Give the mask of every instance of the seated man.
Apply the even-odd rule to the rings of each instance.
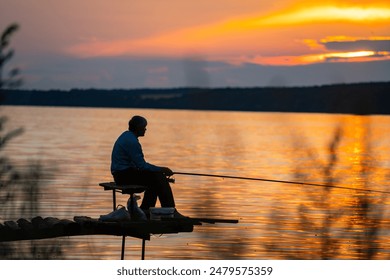
[[[162,167],[151,164],[145,161],[141,145],[138,138],[144,136],[146,131],[147,121],[144,117],[139,116],[135,116],[130,119],[129,123],[128,130],[123,132],[116,141],[113,147],[111,162],[111,170],[114,180],[117,184],[128,184],[143,185],[148,187],[144,194],[144,198],[140,207],[143,211],[147,213],[150,207],[154,207],[158,197],[162,207],[175,207],[175,203],[171,187],[168,181],[167,177],[173,174],[172,170],[167,167]],[[177,215],[179,213],[175,211]]]

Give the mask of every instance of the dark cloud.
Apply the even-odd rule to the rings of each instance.
[[[78,59],[61,56],[50,56],[44,55],[20,62],[25,65],[22,69],[24,81],[23,87],[27,89],[56,89],[89,88],[114,89],[121,88],[165,88],[195,86],[226,87],[305,86],[341,83],[373,82],[380,81],[389,81],[390,61],[357,62],[351,63],[346,62],[328,63],[294,66],[270,66],[251,64],[232,65],[227,63],[202,60],[170,59],[146,59],[130,57],[124,58],[110,58]],[[23,61],[23,57],[19,56],[20,61]]]
[[[390,40],[358,40],[354,41],[332,41],[324,43],[323,44],[328,50],[337,51],[359,51],[363,50],[379,52],[382,51],[390,51]]]
[[[251,87],[262,86],[306,86],[330,84],[368,82],[389,81],[390,61],[374,61],[370,62],[358,62],[350,63],[346,62],[330,63],[321,63],[308,65],[292,66],[265,66],[253,64],[247,64],[240,67],[231,67],[227,69],[222,73],[216,73],[212,76],[211,81],[212,85],[220,85],[224,83],[226,79],[234,77],[236,83],[229,86]]]

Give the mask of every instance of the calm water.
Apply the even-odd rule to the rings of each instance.
[[[27,218],[39,215],[71,219],[75,216],[88,216],[96,218],[111,211],[111,194],[102,190],[97,183],[112,180],[109,171],[111,147],[118,135],[126,129],[129,117],[137,113],[149,119],[147,135],[141,139],[147,161],[171,167],[174,171],[203,173],[332,184],[355,188],[390,191],[390,116],[368,116],[278,113],[182,111],[125,109],[18,107],[1,107],[0,114],[8,116],[7,129],[23,127],[24,133],[11,141],[5,152],[18,168],[23,169],[29,165],[38,163],[43,166],[44,175],[40,181],[39,207],[23,214]],[[195,227],[194,232],[171,235],[153,236],[147,243],[146,259],[155,259],[390,259],[390,195],[308,186],[265,182],[176,175],[173,186],[177,207],[183,214],[195,217],[235,218],[240,224],[220,224]],[[29,257],[27,248],[32,245],[47,248],[33,257],[69,259],[118,259],[120,255],[121,237],[89,236],[60,238],[37,241],[11,242],[15,247]],[[28,204],[21,195],[16,201],[2,206],[0,221],[20,219],[19,207]],[[141,240],[127,238],[126,259],[140,259]],[[118,195],[118,204],[125,204],[127,197]]]

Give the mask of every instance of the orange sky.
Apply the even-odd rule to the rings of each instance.
[[[214,59],[248,60],[255,63],[278,64],[289,64],[310,63],[322,61],[329,57],[339,57],[345,59],[353,59],[357,56],[360,60],[383,59],[389,59],[390,49],[379,52],[368,49],[362,49],[355,51],[334,52],[324,48],[322,42],[334,40],[341,42],[351,42],[359,40],[390,40],[390,34],[388,30],[390,26],[390,4],[373,4],[369,6],[354,4],[345,6],[332,3],[322,4],[309,3],[303,3],[267,13],[261,13],[238,16],[232,15],[221,21],[210,22],[197,26],[183,28],[179,26],[175,29],[138,39],[124,39],[106,41],[96,40],[72,46],[67,50],[74,55],[86,57],[100,56],[141,55],[158,55],[175,56],[193,52]],[[255,56],[254,59],[244,58]],[[375,32],[382,32],[375,36]],[[380,58],[375,56],[381,54]]]
[[[18,22],[21,26],[21,30],[14,40],[14,44],[18,51],[27,57],[32,54],[45,54],[58,55],[78,60],[135,58],[144,59],[182,59],[188,57],[196,57],[205,61],[219,62],[237,66],[248,64],[263,66],[296,66],[322,63],[390,61],[390,1],[304,1],[282,0],[268,1],[204,0],[192,1],[170,0],[159,1],[95,0],[75,0],[61,1],[39,0],[0,0],[1,9],[0,22],[2,27],[11,22]]]

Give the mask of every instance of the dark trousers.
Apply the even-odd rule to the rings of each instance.
[[[116,184],[130,184],[146,186],[148,189],[145,191],[142,203],[140,207],[145,210],[149,209],[151,207],[155,207],[157,199],[158,197],[162,208],[163,207],[175,207],[175,204],[173,195],[172,190],[168,181],[164,174],[161,172],[146,171],[133,169],[126,169],[126,170],[114,172],[113,177]]]

